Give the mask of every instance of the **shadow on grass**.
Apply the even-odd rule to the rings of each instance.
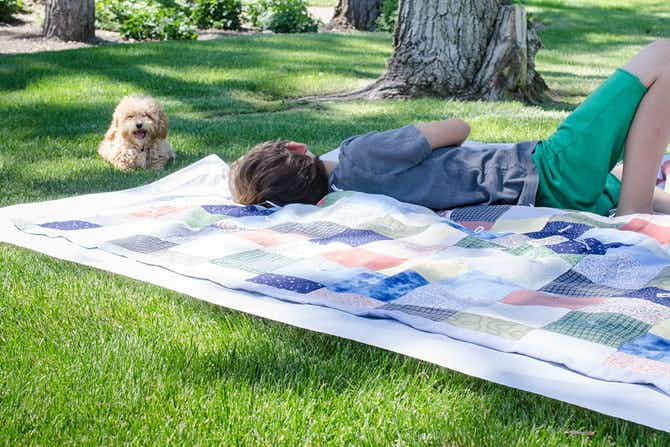
[[[8,92],[23,89],[45,78],[58,77],[66,74],[102,76],[111,81],[131,84],[138,90],[154,92],[188,102],[189,98],[220,94],[222,90],[241,89],[270,96],[275,99],[290,97],[290,92],[276,80],[293,74],[326,71],[356,78],[371,78],[378,75],[383,66],[382,51],[377,47],[375,57],[370,57],[370,39],[377,45],[383,44],[385,38],[377,35],[343,36],[323,34],[292,41],[283,36],[273,38],[250,36],[239,37],[216,41],[186,42],[159,42],[65,51],[61,52],[7,57],[3,60],[4,66],[0,70],[0,91]],[[188,81],[159,72],[169,70],[175,74],[182,72],[196,72],[200,70],[219,71],[224,80],[212,82]],[[250,79],[226,79],[227,70],[239,71]],[[361,44],[359,49],[349,43],[351,39]],[[324,46],[337,51],[323,53]],[[199,102],[195,101],[191,104],[197,108]]]
[[[658,10],[651,11],[647,8],[643,9],[633,5],[634,1],[628,3],[632,6],[616,6],[612,5],[592,6],[557,0],[521,0],[522,5],[539,8],[539,12],[532,15],[532,19],[542,24],[541,37],[546,47],[568,53],[579,53],[583,52],[596,53],[602,50],[612,51],[619,47],[634,44],[641,39],[650,39],[670,35],[670,30],[667,26],[667,18],[659,14],[667,12],[667,6],[659,2]],[[596,35],[608,37],[598,39]]]

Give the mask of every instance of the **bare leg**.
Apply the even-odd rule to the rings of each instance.
[[[654,208],[654,194],[656,174],[663,154],[670,139],[670,40],[659,40],[646,47],[622,68],[638,77],[649,89],[639,105],[629,131],[625,147],[622,185],[617,212],[617,216],[635,213],[651,213]],[[658,205],[670,213],[669,201],[662,197]]]

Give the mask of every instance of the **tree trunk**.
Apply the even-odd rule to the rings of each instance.
[[[467,99],[501,100],[514,99],[531,102],[540,102],[548,89],[540,75],[535,71],[534,58],[541,44],[534,27],[528,27],[525,10],[518,4],[509,4],[504,0],[400,0],[398,20],[394,36],[394,53],[388,64],[386,73],[374,83],[356,92],[332,95],[322,99],[373,99],[433,96]]]
[[[47,0],[45,6],[45,11],[44,36],[48,38],[54,37],[66,41],[79,41],[86,42],[95,39],[95,0]]]
[[[381,0],[338,0],[335,10],[334,16],[331,25],[340,28],[351,28],[363,31],[372,31],[375,27],[375,22],[380,13],[380,8]]]

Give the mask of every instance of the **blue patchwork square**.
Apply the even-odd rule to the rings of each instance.
[[[584,233],[594,227],[584,224],[571,222],[557,221],[548,221],[542,230],[535,232],[524,233],[529,237],[535,239],[541,239],[553,236],[562,236],[568,239],[574,239],[579,237]]]
[[[372,288],[373,288],[379,283],[386,278],[386,276],[376,272],[364,272],[353,277],[328,286],[328,289],[334,292],[339,292],[352,293],[366,296],[370,296],[369,294]]]
[[[311,239],[311,242],[325,245],[334,242],[341,242],[354,247],[380,240],[389,240],[390,238],[370,230],[347,229],[339,233],[329,237]]]
[[[662,362],[670,363],[670,340],[660,337],[650,333],[647,333],[637,338],[629,341],[619,347],[619,351],[632,355]]]
[[[670,291],[662,289],[655,287],[646,287],[639,289],[635,290],[627,291],[626,296],[628,297],[644,299],[654,303],[670,307]]]
[[[629,246],[629,244],[617,243],[612,243],[604,244],[598,240],[593,238],[587,238],[583,240],[571,240],[563,242],[559,244],[547,245],[546,247],[559,254],[572,254],[595,255],[605,255],[610,248],[616,248],[624,246]]]
[[[458,208],[452,211],[449,217],[451,220],[459,222],[470,221],[494,222],[512,207],[508,205],[490,205],[488,206],[474,206]]]
[[[100,228],[101,226],[97,224],[80,220],[69,220],[65,221],[61,221],[51,222],[38,225],[45,228],[67,231],[81,230],[85,229]]]
[[[408,270],[386,278],[371,288],[368,295],[373,298],[383,301],[392,301],[408,293],[417,288],[428,284],[428,281],[416,272]]]
[[[292,276],[269,273],[263,273],[246,281],[271,286],[276,288],[290,291],[301,294],[306,294],[324,287],[322,284],[302,278]]]
[[[157,238],[157,237],[145,235],[135,235],[127,238],[109,241],[109,243],[116,245],[131,251],[148,254],[176,246],[177,244]]]
[[[203,205],[202,207],[207,213],[217,215],[224,215],[234,217],[262,216],[266,216],[274,213],[279,209],[273,208],[274,209],[265,208],[253,205],[242,206],[226,205]]]

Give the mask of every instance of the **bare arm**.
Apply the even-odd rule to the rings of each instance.
[[[670,194],[663,190],[659,188],[654,188],[652,200],[652,207],[654,212],[662,214],[670,214]],[[613,168],[611,172],[614,175],[621,181],[623,173],[623,163],[620,163]]]
[[[458,119],[448,119],[442,121],[423,123],[416,125],[431,145],[433,149],[449,146],[457,146],[462,144],[467,138],[470,133],[470,127],[465,121]]]

